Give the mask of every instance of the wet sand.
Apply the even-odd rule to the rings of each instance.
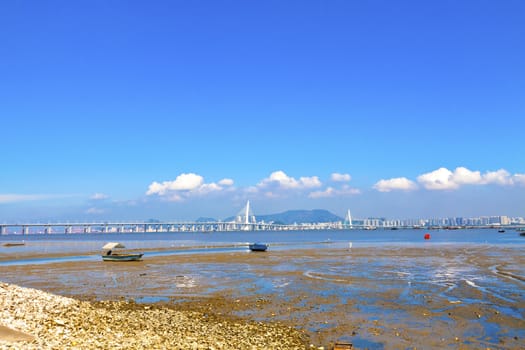
[[[143,262],[109,263],[93,261],[35,265],[16,265],[2,268],[0,280],[61,295],[89,301],[117,300],[133,300],[139,303],[155,303],[156,307],[192,312],[227,320],[277,322],[297,328],[308,337],[308,343],[330,349],[335,341],[350,341],[355,348],[390,349],[422,348],[427,349],[459,348],[464,349],[520,349],[525,341],[525,256],[519,248],[495,246],[450,246],[444,245],[418,248],[401,246],[378,248],[280,250],[263,253],[246,252],[156,256],[145,255]]]

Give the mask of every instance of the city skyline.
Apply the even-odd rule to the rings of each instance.
[[[249,199],[261,215],[296,209],[325,209],[343,217],[348,207],[356,217],[418,218],[429,217],[525,216],[525,172],[523,132],[525,128],[525,24],[522,19],[525,8],[523,1],[452,2],[434,1],[321,2],[313,1],[198,2],[158,1],[151,4],[116,0],[110,4],[87,2],[32,2],[0,4],[0,39],[4,42],[0,62],[1,129],[0,222],[47,220],[191,220],[202,216],[228,218]]]

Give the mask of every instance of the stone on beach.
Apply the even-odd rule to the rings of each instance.
[[[26,341],[30,341],[34,340],[34,336],[2,325],[0,325],[0,340],[7,341],[7,342]]]
[[[112,301],[92,303],[54,295],[38,290],[0,282],[0,318],[7,330],[0,333],[0,349],[123,349],[138,348],[161,349],[171,348],[184,349],[306,349],[302,333],[293,328],[278,324],[248,322],[220,319],[213,316],[191,311],[181,311],[159,306],[146,306],[124,301]],[[23,339],[24,333],[27,338]]]

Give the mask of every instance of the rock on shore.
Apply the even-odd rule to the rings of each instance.
[[[11,341],[0,333],[0,349],[169,349],[307,349],[305,340],[301,332],[293,328],[280,324],[257,323],[224,318],[191,311],[182,311],[154,305],[142,305],[131,302],[117,301],[92,303],[59,296],[37,290],[0,282],[0,325],[34,336],[34,340]]]

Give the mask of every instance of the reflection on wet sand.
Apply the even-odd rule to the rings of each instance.
[[[144,261],[128,264],[105,264],[100,261],[71,262],[42,265],[11,266],[0,273],[0,280],[38,288],[58,294],[89,299],[133,299],[139,302],[160,302],[175,308],[196,310],[226,317],[244,317],[260,321],[268,320],[285,322],[305,330],[313,343],[328,347],[335,341],[349,341],[357,348],[415,348],[435,349],[464,347],[511,349],[519,348],[525,338],[525,259],[520,248],[475,246],[442,246],[438,247],[384,247],[343,249],[337,248],[268,251],[264,254],[253,254],[241,251],[183,255],[145,256]]]

